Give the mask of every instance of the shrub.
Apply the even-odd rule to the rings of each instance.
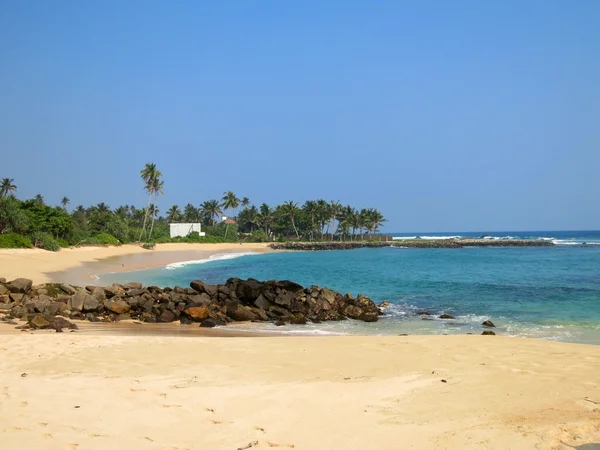
[[[110,234],[106,233],[98,233],[85,241],[84,243],[90,245],[113,245],[118,246],[122,243],[115,237]]]
[[[60,251],[60,245],[54,238],[51,234],[44,232],[38,232],[33,233],[32,238],[33,245],[38,248],[44,249],[50,251]]]
[[[33,246],[30,238],[16,233],[8,233],[6,234],[0,234],[0,248],[32,248]]]
[[[264,230],[260,229],[256,229],[252,231],[250,239],[253,242],[268,242],[269,240],[268,236]]]
[[[146,242],[141,246],[145,249],[152,250],[156,247],[156,243],[154,242]]]
[[[69,246],[69,242],[67,240],[58,238],[57,241],[61,248],[68,248]]]

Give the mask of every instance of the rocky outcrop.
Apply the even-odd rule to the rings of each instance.
[[[475,247],[541,247],[554,246],[553,242],[540,240],[491,239],[406,239],[408,240],[378,241],[308,242],[293,242],[273,243],[269,244],[271,248],[279,250],[312,251],[335,250],[348,250],[360,248],[381,248],[385,247],[400,248],[452,248]]]
[[[58,330],[69,326],[60,321],[63,317],[93,321],[115,321],[130,319],[148,322],[165,322],[198,323],[204,327],[211,327],[239,321],[269,321],[279,324],[304,324],[310,321],[315,322],[351,319],[369,322],[377,321],[382,312],[369,297],[345,295],[324,287],[313,286],[306,288],[289,280],[260,281],[253,279],[243,280],[231,277],[224,285],[210,285],[198,280],[192,281],[189,288],[177,287],[160,288],[155,286],[144,287],[136,282],[100,287],[92,286],[80,287],[63,284],[49,284],[34,286],[30,280],[19,279],[0,285],[8,293],[0,295],[0,315],[7,321],[17,318],[26,320],[30,329],[54,328]]]

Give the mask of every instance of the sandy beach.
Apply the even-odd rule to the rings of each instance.
[[[58,252],[50,252],[39,249],[0,249],[0,276],[9,279],[23,277],[32,279],[34,283],[59,282],[67,282],[77,284],[93,284],[95,274],[108,272],[129,271],[162,266],[176,262],[204,259],[219,253],[246,252],[265,252],[270,251],[266,244],[256,243],[228,244],[204,244],[173,243],[169,244],[157,244],[155,250],[146,250],[139,246],[133,244],[116,247],[86,247],[62,249]]]
[[[597,450],[600,445],[600,346],[494,336],[245,336],[227,328],[206,331],[174,324],[86,324],[78,332],[22,331],[0,322],[0,418],[0,446],[4,449],[133,449],[346,449],[566,449]],[[0,277],[30,277],[36,282],[65,281],[109,270],[131,270],[227,252],[268,251],[264,245],[205,245],[171,244],[150,252],[135,246],[66,250],[56,253],[33,250],[0,252]]]
[[[0,438],[3,449],[120,449],[143,448],[168,449],[461,449],[595,449],[600,445],[600,347],[488,336],[207,338],[90,335],[41,332],[2,336],[0,366],[0,412],[2,419]]]

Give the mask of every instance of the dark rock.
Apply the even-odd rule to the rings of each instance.
[[[24,318],[28,313],[28,311],[26,307],[22,306],[14,306],[11,310],[11,315],[16,318]]]
[[[50,321],[49,321],[42,315],[35,315],[33,318],[28,321],[28,325],[33,329],[46,329],[50,327]]]
[[[381,302],[378,306],[381,308],[384,308],[389,306],[389,302],[385,301]]]
[[[0,303],[2,303],[6,304],[10,303],[10,296],[8,295],[0,294]]]
[[[175,314],[172,312],[168,310],[165,310],[160,316],[158,320],[159,322],[168,323],[169,323],[175,320]]]
[[[51,302],[46,305],[46,306],[43,312],[43,313],[47,315],[54,316],[60,313],[60,305],[64,305],[61,303]]]
[[[484,330],[482,333],[482,335],[495,335],[497,334],[493,331],[489,330]]]
[[[443,314],[438,317],[441,319],[455,319],[455,317],[449,314]]]
[[[97,286],[93,285],[87,285],[89,286],[85,286],[85,288],[88,292],[93,293],[97,288]]]
[[[359,317],[359,319],[365,322],[375,322],[379,320],[379,316],[377,313],[371,312],[365,312],[364,314]]]
[[[488,320],[487,320],[483,322],[482,325],[488,327],[496,327],[494,323],[492,321]]]
[[[302,325],[306,324],[307,322],[307,318],[300,314],[297,315],[291,316],[289,317],[289,321],[291,324]]]
[[[364,313],[362,309],[356,306],[350,305],[348,306],[347,306],[344,312],[347,317],[358,320]]]
[[[195,280],[190,283],[190,287],[196,291],[200,293],[205,293],[212,297],[216,296],[217,292],[217,286],[213,285],[208,285],[203,282],[200,280]]]
[[[194,303],[194,304],[207,306],[211,303],[211,299],[209,295],[205,293],[197,294],[196,292],[196,294],[189,297],[190,302]]]
[[[10,291],[2,284],[0,284],[0,295],[3,295],[8,293]]]
[[[200,324],[200,327],[212,328],[216,326],[223,326],[227,324],[223,321],[219,319],[209,318],[205,318],[207,319],[202,320]]]
[[[141,289],[143,285],[139,282],[130,282],[125,284],[122,286],[126,289]]]
[[[185,325],[191,324],[193,322],[191,318],[189,316],[185,315],[181,315],[179,319],[180,320],[180,324]]]
[[[32,285],[32,280],[24,278],[18,278],[8,283],[7,287],[11,293],[17,293],[26,294],[31,289]]]
[[[425,311],[421,311],[416,313],[418,315],[425,316],[429,316],[430,314],[430,313]]]
[[[227,316],[236,321],[251,321],[256,319],[255,315],[249,308],[245,307],[240,304],[235,304],[227,307],[227,313],[226,311]]]
[[[276,326],[284,326],[286,324],[284,320],[280,319],[274,322],[275,327]]]

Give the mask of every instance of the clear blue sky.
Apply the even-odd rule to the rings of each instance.
[[[600,229],[600,1],[345,1],[153,1],[5,0],[0,3],[0,177],[14,177],[20,199],[42,193],[50,204],[67,195],[75,204],[145,204],[139,171],[147,161],[155,162],[165,177],[165,195],[158,204],[162,211],[175,202],[182,205],[219,197],[228,189],[257,203],[318,198],[334,199],[360,207],[377,206],[389,220],[385,231]]]

